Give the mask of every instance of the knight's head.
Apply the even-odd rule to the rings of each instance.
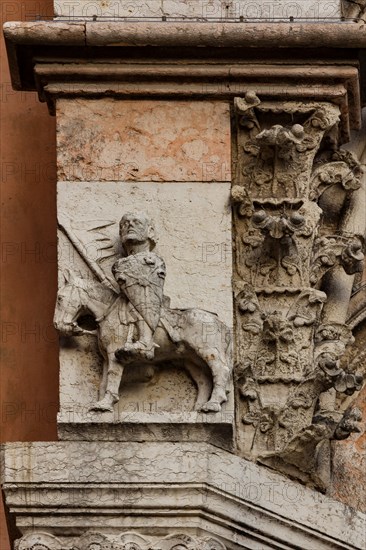
[[[136,213],[126,212],[121,219],[119,224],[121,241],[124,249],[126,245],[147,243],[151,252],[156,244],[154,227],[151,220],[143,213]]]

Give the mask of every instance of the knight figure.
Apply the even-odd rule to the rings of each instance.
[[[163,300],[163,291],[166,269],[163,259],[152,251],[155,246],[154,229],[150,220],[143,214],[125,213],[120,222],[120,238],[126,257],[120,259],[112,266],[112,271],[121,291],[126,297],[128,301],[125,310],[126,317],[125,321],[129,328],[127,340],[123,347],[115,353],[123,352],[149,359],[153,359],[154,351],[157,346],[154,342],[154,334],[160,319]]]

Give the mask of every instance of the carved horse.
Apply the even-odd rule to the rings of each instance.
[[[180,359],[197,386],[198,392],[195,409],[207,412],[217,412],[221,410],[221,404],[227,400],[227,389],[232,370],[232,346],[230,330],[219,319],[217,315],[200,309],[174,309],[163,307],[161,318],[154,335],[154,341],[157,345],[154,358],[150,359],[122,352],[124,344],[130,336],[127,331],[131,330],[123,320],[123,315],[126,305],[126,299],[101,283],[74,276],[68,273],[64,286],[58,291],[54,320],[55,327],[64,335],[73,336],[92,334],[97,336],[100,351],[104,359],[103,373],[99,393],[99,401],[91,406],[89,410],[104,411],[113,411],[113,406],[119,399],[119,389],[124,368],[128,366],[156,365],[162,362]],[[83,319],[91,315],[94,319],[95,328],[89,330],[83,326]],[[208,368],[211,374],[212,384],[206,373]]]

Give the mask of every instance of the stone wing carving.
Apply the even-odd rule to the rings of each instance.
[[[70,218],[64,213],[59,213],[58,218],[58,225],[60,230],[66,237],[69,242],[70,246],[74,248],[81,257],[97,279],[113,291],[119,292],[118,285],[111,275],[111,268],[113,264],[120,255],[120,244],[118,240],[118,225],[117,221],[105,220],[74,220]]]

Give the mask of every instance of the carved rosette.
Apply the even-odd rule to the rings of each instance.
[[[362,378],[356,373],[347,373],[339,365],[339,359],[353,337],[345,322],[354,275],[363,270],[365,221],[361,219],[358,229],[350,220],[358,214],[363,172],[361,166],[351,153],[337,149],[339,107],[325,103],[286,103],[278,104],[261,102],[255,94],[249,93],[234,101],[237,126],[235,163],[236,174],[232,192],[235,231],[234,286],[236,321],[236,379],[239,427],[238,432],[239,447],[244,456],[276,466],[286,463],[299,470],[315,477],[316,463],[316,448],[321,440],[345,437],[357,429],[358,412],[353,411],[341,412],[336,410],[335,391],[352,394],[361,388]]]
[[[28,534],[19,539],[15,543],[15,549],[18,550],[226,550],[226,546],[216,538],[210,536],[204,537],[193,537],[189,535],[181,534],[172,534],[162,538],[146,536],[133,532],[129,532],[118,535],[107,535],[94,531],[88,532],[69,542],[63,543],[56,537],[47,533],[41,532]]]

